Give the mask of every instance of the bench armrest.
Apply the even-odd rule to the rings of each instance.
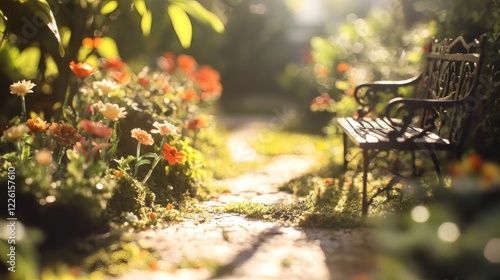
[[[369,83],[361,84],[355,87],[354,92],[354,97],[359,105],[358,112],[358,118],[362,118],[374,110],[375,106],[379,103],[380,99],[380,93],[392,94],[392,97],[396,97],[400,96],[399,88],[401,88],[415,85],[420,80],[420,76],[417,76],[406,80],[396,81],[380,81]]]
[[[436,120],[442,116],[446,109],[459,107],[463,105],[463,100],[440,100],[405,98],[398,97],[390,100],[385,109],[385,115],[388,120],[395,129],[388,134],[389,138],[393,140],[403,135],[408,127],[413,123],[414,118],[419,115],[425,119],[420,119],[422,131],[417,135],[412,136],[411,138],[420,137],[430,131],[436,129]]]

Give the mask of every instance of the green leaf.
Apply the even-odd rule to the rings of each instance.
[[[151,161],[146,159],[143,159],[141,160],[136,163],[136,167],[138,167],[145,164],[151,164]]]
[[[98,53],[104,58],[109,58],[118,57],[119,53],[118,48],[116,43],[113,38],[107,37],[103,37],[97,49]]]
[[[100,11],[102,15],[106,15],[115,11],[118,6],[118,2],[113,0],[112,0],[103,5],[103,6]]]
[[[192,1],[174,1],[175,5],[179,6],[181,8],[195,19],[200,22],[204,24],[210,25],[216,32],[221,33],[225,31],[224,25],[220,19],[216,15],[209,11],[205,8],[197,1],[190,0]]]
[[[189,48],[191,43],[192,37],[192,25],[190,20],[188,16],[184,10],[175,4],[170,4],[167,9],[167,12],[171,20],[174,30],[176,33],[183,48]]]
[[[148,11],[142,16],[141,23],[141,28],[144,36],[148,36],[149,35],[151,31],[152,21],[152,13],[149,11]]]
[[[59,54],[63,57],[65,53],[55,18],[51,10],[49,5],[46,0],[28,0],[24,2],[31,10],[34,14],[38,16],[38,18],[44,22],[54,35],[59,45]]]
[[[148,153],[146,154],[145,154],[141,157],[152,158],[156,158],[158,155],[155,153]]]

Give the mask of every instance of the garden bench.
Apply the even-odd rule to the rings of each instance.
[[[392,150],[407,151],[411,152],[413,165],[415,161],[415,151],[422,150],[428,151],[441,183],[440,168],[435,152],[440,150],[451,151],[460,157],[472,111],[476,110],[478,104],[482,98],[478,89],[485,39],[484,35],[469,43],[461,36],[454,39],[433,40],[427,48],[423,71],[419,76],[403,81],[382,81],[358,85],[355,89],[354,96],[359,105],[356,117],[337,118],[337,120],[343,132],[344,158],[344,170],[347,170],[347,145],[349,139],[362,150],[363,161],[362,188],[362,215],[367,216],[369,206],[373,201],[373,197],[388,189],[381,188],[369,199],[367,191],[367,174],[371,157],[373,153]],[[369,118],[368,114],[373,114],[376,106],[387,95],[392,97],[379,117]],[[402,88],[412,88],[414,98],[402,98]],[[390,184],[385,188],[391,188]]]

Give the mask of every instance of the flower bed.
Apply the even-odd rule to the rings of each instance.
[[[14,216],[25,225],[37,227],[44,232],[47,243],[56,242],[124,226],[138,228],[153,226],[162,221],[175,219],[178,215],[177,207],[186,197],[194,197],[207,180],[206,158],[199,148],[204,140],[199,133],[212,125],[213,102],[219,98],[222,88],[218,72],[206,65],[199,65],[193,57],[182,54],[177,56],[167,52],[157,60],[157,70],[145,68],[135,75],[121,59],[101,59],[98,66],[80,62],[68,65],[74,75],[63,101],[55,104],[54,116],[50,120],[33,113],[28,114],[25,101],[37,86],[33,82],[24,80],[11,84],[10,92],[21,97],[21,114],[11,120],[3,132],[1,143],[2,155],[0,159],[2,178],[8,179],[8,170],[15,170],[15,196],[19,208]]]

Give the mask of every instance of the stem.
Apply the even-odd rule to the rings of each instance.
[[[151,175],[155,167],[162,158],[159,154],[155,159],[152,166],[147,174],[144,178],[142,182],[140,183],[145,184]]]
[[[23,96],[21,97],[22,101],[22,116],[23,122],[26,122],[27,121],[26,106],[25,101],[25,97]]]
[[[138,164],[137,164],[140,160],[140,156],[141,144],[142,143],[138,142],[136,156],[136,162],[134,170],[134,177],[136,177],[138,172]]]
[[[61,164],[63,156],[64,156],[65,152],[64,148],[60,150],[58,157],[58,161],[57,161],[59,165]]]
[[[154,161],[152,165],[152,166],[147,174],[144,178],[142,182],[140,183],[145,184],[151,175],[154,169],[159,162],[162,158],[161,153],[162,148],[166,140],[166,136],[163,136],[162,141],[160,145],[160,155],[157,155],[157,156]]]

